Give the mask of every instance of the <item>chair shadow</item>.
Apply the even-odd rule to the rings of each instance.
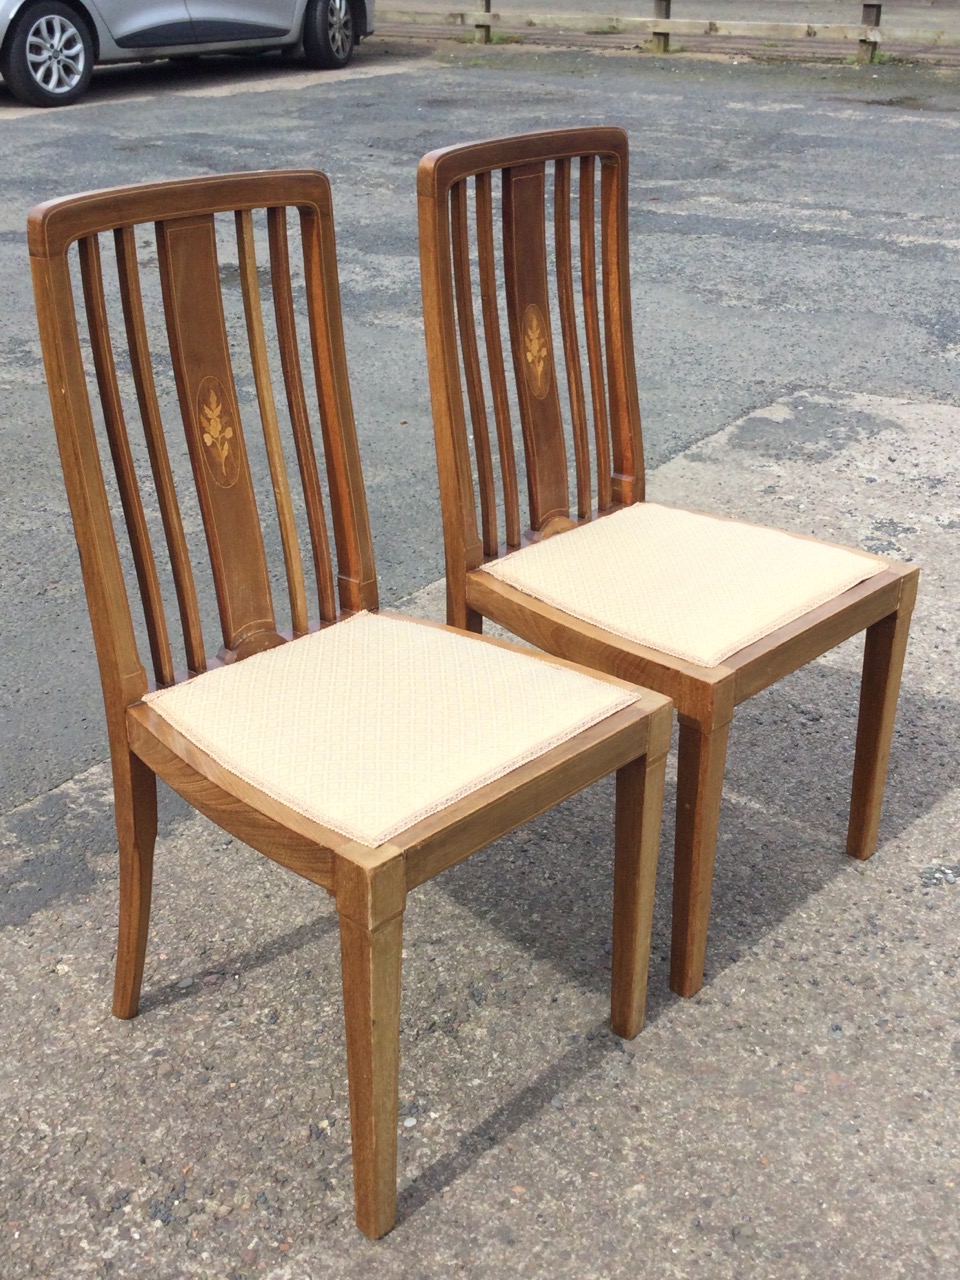
[[[552,1098],[568,1089],[597,1067],[600,1060],[623,1051],[623,1044],[603,1022],[586,1031],[582,1042],[571,1047],[555,1060],[532,1082],[517,1092],[461,1137],[456,1148],[437,1159],[402,1188],[398,1196],[398,1224],[406,1221],[467,1172],[486,1151],[503,1143],[548,1107]]]
[[[844,848],[860,677],[819,664],[799,672],[739,709],[731,740],[713,900],[707,980],[732,965],[809,898],[850,867]],[[608,779],[442,876],[436,883],[447,896],[537,959],[546,961],[566,979],[600,991],[609,988],[609,925],[611,905],[613,787]],[[457,1146],[424,1169],[399,1194],[399,1221],[409,1218],[468,1171],[485,1151],[509,1138],[612,1053],[624,1051],[624,1044],[601,1022],[461,1138]],[[903,691],[880,832],[880,853],[955,786],[958,747],[948,731],[960,706]],[[646,1025],[679,1000],[668,990],[674,787],[667,785]],[[918,754],[924,760],[922,789],[916,783]]]
[[[851,866],[844,852],[859,691],[859,674],[813,663],[737,709],[731,734],[712,902],[707,980],[729,967],[807,900]],[[445,874],[437,884],[456,902],[568,978],[600,991],[608,986],[612,864],[612,784],[607,780]],[[960,704],[902,690],[877,848],[880,855],[957,784],[958,748],[952,732]],[[651,970],[651,992],[666,979],[669,951],[675,788],[669,781],[665,797]]]
[[[264,967],[276,960],[295,953],[308,944],[312,944],[338,929],[338,920],[335,914],[329,913],[324,916],[319,915],[288,931],[272,938],[261,946],[231,955],[229,962],[219,963],[180,977],[175,981],[152,987],[141,998],[139,1011],[141,1015],[191,998],[203,992],[205,978],[222,977],[228,972],[245,975]],[[185,989],[181,985],[185,976],[193,980]]]

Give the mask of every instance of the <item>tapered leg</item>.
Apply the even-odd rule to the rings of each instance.
[[[623,1038],[633,1038],[642,1028],[644,1019],[666,759],[665,753],[655,758],[641,757],[618,770],[616,788],[616,847],[614,883],[611,1025],[614,1032]]]
[[[678,995],[691,996],[702,986],[715,856],[729,726],[729,720],[718,726],[708,726],[680,717],[671,964],[670,986]]]
[[[898,611],[872,625],[866,632],[857,738],[846,852],[857,859],[867,859],[875,851],[886,775],[892,739],[899,689],[916,589],[916,579],[907,579]]]
[[[395,1224],[398,1105],[399,1025],[402,932],[402,913],[374,927],[350,918],[340,909],[340,930],[352,1140],[356,1223],[372,1239],[386,1234]]]
[[[118,831],[120,884],[119,923],[113,1008],[114,1016],[123,1019],[135,1017],[138,1009],[146,949],[151,904],[154,850],[157,831],[157,795],[156,778],[152,771],[136,757],[128,754],[125,760],[115,763],[113,772],[116,822]]]

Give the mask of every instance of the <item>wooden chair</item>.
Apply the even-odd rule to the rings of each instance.
[[[386,1233],[395,1221],[401,929],[407,891],[611,771],[617,771],[612,1026],[629,1037],[642,1027],[664,762],[671,730],[669,701],[620,682],[433,624],[381,614],[344,354],[329,183],[319,172],[279,172],[206,178],[104,191],[51,201],[30,214],[29,241],[46,372],[101,673],[113,772],[120,859],[120,913],[113,1013],[125,1019],[137,1013],[148,931],[158,776],[228,832],[332,894],[339,914],[358,1226],[371,1237]],[[278,545],[289,601],[289,630],[276,621],[268,553]],[[201,627],[203,604],[214,596],[223,644],[211,657]],[[317,591],[309,595],[294,514],[302,507]],[[175,659],[167,606],[172,595],[179,607],[184,656]],[[316,463],[309,405],[313,397],[321,422],[325,469]],[[208,551],[212,592],[195,575],[202,529]],[[139,588],[144,624],[135,624],[127,588],[132,577]],[[273,390],[277,369],[289,412],[282,430]],[[246,437],[240,419],[258,416],[263,438]],[[297,456],[299,493],[288,477],[284,454]],[[169,566],[153,555],[159,524]],[[192,490],[199,510],[182,505],[177,496]],[[144,472],[157,503],[140,496]],[[144,630],[152,680],[140,659]],[[130,416],[141,418],[142,436],[127,430]],[[127,529],[121,553],[115,523]]]
[[[627,136],[617,128],[582,128],[539,133],[441,149],[422,158],[418,177],[421,259],[427,348],[443,511],[449,623],[479,632],[485,616],[547,651],[666,693],[675,701],[680,721],[671,986],[689,996],[702,986],[709,907],[728,730],[735,706],[862,629],[866,642],[847,852],[864,859],[874,851],[902,666],[918,576],[918,569],[771,530],[646,503],[629,286]],[[517,455],[525,465],[529,526],[522,528]]]

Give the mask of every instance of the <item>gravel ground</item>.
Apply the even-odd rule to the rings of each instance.
[[[3,1277],[214,1277],[229,1280],[378,1276],[761,1277],[954,1277],[960,1260],[956,1165],[960,1055],[957,952],[956,621],[957,452],[940,447],[960,431],[960,409],[820,391],[793,393],[679,455],[653,473],[651,496],[771,520],[918,559],[926,568],[908,663],[879,854],[863,865],[841,856],[859,654],[855,641],[742,708],[735,722],[721,836],[707,987],[688,1003],[667,993],[669,856],[661,867],[648,1026],[632,1044],[611,1036],[606,1026],[611,790],[601,785],[415,893],[408,907],[402,1041],[399,1226],[385,1241],[371,1245],[354,1230],[335,915],[324,895],[261,860],[170,801],[158,853],[157,896],[141,1017],[125,1025],[108,1017],[115,884],[107,770],[101,766],[6,815],[0,970],[9,1050],[0,1062]],[[72,893],[45,898],[55,863],[74,866]],[[433,586],[406,603],[414,612],[437,613],[441,591]],[[947,505],[929,507],[931,484]]]

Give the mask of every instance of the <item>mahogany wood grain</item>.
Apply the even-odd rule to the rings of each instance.
[[[417,175],[426,342],[443,517],[449,622],[479,630],[486,617],[551,653],[660,691],[675,700],[681,722],[671,983],[680,994],[691,995],[702,985],[715,845],[729,724],[736,705],[866,628],[867,632],[848,842],[853,856],[868,857],[876,845],[885,775],[918,569],[872,556],[883,570],[712,667],[703,667],[626,639],[522,592],[486,573],[477,555],[472,487],[459,479],[468,470],[467,425],[470,414],[457,378],[457,334],[449,317],[460,264],[450,256],[448,207],[452,188],[471,177],[487,192],[502,184],[503,256],[507,309],[529,489],[530,530],[520,543],[560,536],[580,524],[645,498],[645,482],[630,300],[628,221],[628,141],[623,130],[592,127],[541,132],[445,148],[423,157]],[[542,307],[551,287],[557,292],[571,421],[555,423],[556,403],[534,420],[522,341],[524,311],[531,297]],[[570,277],[577,272],[594,433],[594,489],[585,500],[581,404],[586,400]],[[548,260],[541,176],[552,163],[554,172],[553,258]],[[568,479],[563,437],[565,424],[573,434],[577,517],[562,510]],[[574,261],[571,240],[575,170],[579,256]],[[502,544],[487,562],[512,549]]]
[[[158,401],[144,313],[135,239],[132,225],[116,228],[114,235],[118,274],[128,348],[137,398],[174,580],[188,666],[191,671],[199,673],[206,669],[205,649],[195,583],[181,515]]]
[[[378,594],[371,533],[351,399],[343,337],[332,208],[329,200],[322,206],[300,205],[305,283],[309,321],[309,331],[331,503],[338,568],[337,578],[340,606],[345,612],[378,608]]]
[[[214,216],[196,216],[186,219],[172,219],[157,225],[157,243],[168,333],[184,427],[212,565],[225,650],[236,653],[249,642],[279,643],[259,518],[238,405],[220,289]]]
[[[350,1087],[351,1138],[354,1154],[354,1194],[356,1223],[369,1236],[376,1239],[390,1230],[396,1218],[396,1176],[398,1132],[399,1033],[403,914],[406,896],[400,863],[396,861],[370,871],[355,865],[343,864],[338,877],[336,901],[339,916],[347,1058]]]
[[[248,339],[270,473],[276,503],[290,603],[293,635],[305,635],[309,628],[305,581],[290,487],[285,464],[267,351],[256,254],[252,210],[240,210],[235,215],[240,275]]]
[[[100,400],[142,601],[155,677],[159,684],[173,684],[174,668],[158,574],[130,445],[111,342],[104,290],[98,237],[91,236],[82,238],[78,246],[85,306]]]
[[[702,984],[718,828],[730,721],[699,721],[680,715],[679,733],[673,901],[673,935],[671,953],[671,987],[680,996],[694,995]]]
[[[578,518],[589,518],[592,508],[590,449],[574,297],[574,283],[571,238],[571,207],[570,164],[566,158],[556,160],[554,184],[554,229],[557,270],[557,289],[574,447]]]
[[[357,1224],[372,1238],[395,1223],[400,980],[403,916],[407,891],[607,774],[618,772],[612,1018],[621,1034],[635,1034],[643,1021],[664,758],[670,733],[671,705],[664,696],[640,690],[625,708],[445,807],[378,847],[366,846],[310,818],[230,770],[165,720],[150,701],[107,492],[104,464],[114,466],[148,619],[148,641],[159,684],[216,678],[214,669],[343,618],[377,606],[376,577],[343,342],[329,183],[322,174],[295,172],[227,176],[90,193],[41,206],[30,217],[29,238],[45,367],[100,669],[113,771],[120,864],[120,902],[114,1012],[125,1019],[138,1011],[149,923],[157,817],[156,779],[161,779],[220,827],[335,897],[340,929]],[[113,230],[128,353],[184,627],[187,669],[180,671],[163,642],[166,622],[147,530],[149,504],[138,490],[96,237]],[[291,626],[280,631],[273,616],[267,549],[261,533],[255,481],[240,420],[236,367],[245,349],[266,447],[268,504],[276,504]],[[177,494],[193,476],[225,640],[218,654],[203,653],[197,597]],[[144,302],[158,293],[142,287],[137,248],[145,224],[155,230],[167,351],[151,352]],[[284,445],[293,439],[318,583],[321,621],[311,623]],[[243,307],[242,320],[223,301],[219,253],[227,214],[232,215]],[[185,433],[165,436],[153,365],[170,354]],[[87,385],[69,258],[80,243],[82,288],[96,384]],[[292,286],[292,218],[297,217],[305,280],[302,301]],[[256,252],[257,220],[266,222],[270,262],[269,283],[261,279]],[[297,342],[308,341],[317,403],[306,393]],[[272,388],[277,346],[288,414],[282,422]],[[482,551],[467,521],[457,543],[482,563]],[[91,401],[97,391],[108,440],[101,449]],[[347,724],[317,724],[317,737],[356,731]],[[532,668],[567,661],[523,651]],[[334,555],[326,531],[323,483],[328,491]],[[323,478],[314,441],[317,416],[323,440]],[[459,462],[451,456],[450,484],[460,483]],[[473,643],[516,648],[477,636]]]
[[[466,572],[479,566],[484,559],[477,522],[455,334],[456,324],[450,242],[450,221],[448,201],[437,201],[421,192],[418,200],[424,248],[421,253],[421,277],[428,348],[435,356],[428,361],[443,524],[446,574],[447,621],[458,628],[480,631],[481,615],[466,602]],[[485,272],[483,288],[496,296],[496,281]],[[484,305],[484,315],[495,301]],[[488,343],[491,330],[486,324]],[[483,207],[478,195],[478,209]]]
[[[134,1017],[137,1011],[146,953],[152,891],[154,850],[157,832],[157,786],[155,773],[130,751],[116,753],[112,758],[112,769],[119,858],[119,922],[113,1005],[114,1016],[123,1019]]]
[[[595,216],[595,159],[593,155],[581,156],[579,167],[579,228],[581,281],[594,425],[594,432],[597,461],[597,505],[600,512],[609,511],[612,501],[612,484],[607,407],[598,303]]]
[[[458,324],[464,359],[464,371],[471,417],[480,496],[481,524],[484,555],[495,555],[499,542],[492,454],[474,317],[468,230],[467,186],[460,182],[451,193],[451,210]]]
[[[629,210],[626,163],[605,155],[601,161],[601,213],[602,285],[610,420],[614,425],[611,436],[612,468],[612,500],[616,505],[643,501],[645,490],[641,420],[635,363],[630,292],[628,228]]]
[[[918,576],[916,572],[903,579],[898,608],[868,627],[865,640],[860,707],[846,852],[860,860],[869,857],[876,849],[882,797],[892,740],[899,686],[905,655],[911,618],[917,593]]]
[[[611,1028],[619,1036],[632,1039],[642,1028],[644,1020],[655,880],[659,845],[659,824],[650,820],[650,812],[662,805],[667,750],[669,746],[669,726],[666,726],[659,755],[649,750],[645,760],[632,761],[618,770],[616,801],[616,842],[612,952]]]
[[[527,468],[527,481],[532,529],[540,531],[551,518],[569,515],[566,454],[555,368],[547,278],[547,258],[545,224],[545,166],[529,164],[504,171],[502,181],[504,271],[510,335]]]
[[[274,207],[268,211],[268,228],[275,313],[282,371],[292,434],[294,439],[311,541],[319,602],[319,617],[326,622],[333,621],[337,615],[334,579],[319,471],[303,380],[298,342],[295,307],[293,299],[286,208]]]
[[[503,355],[494,252],[493,208],[490,174],[476,175],[475,183],[478,257],[481,299],[487,366],[495,417],[504,511],[505,536],[507,547],[519,547],[521,536],[516,460]]]

